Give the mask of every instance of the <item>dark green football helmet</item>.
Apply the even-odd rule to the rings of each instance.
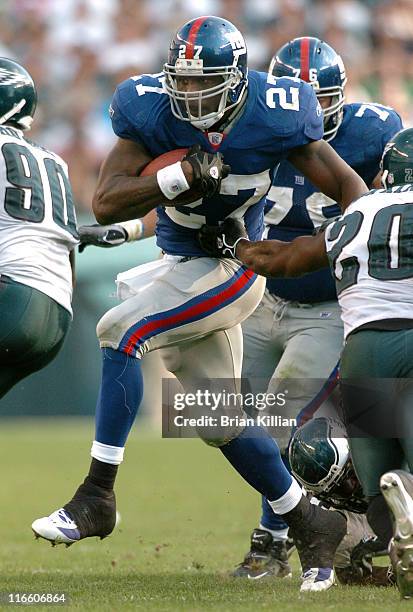
[[[290,443],[289,450],[289,459],[292,473],[308,492],[312,493],[316,498],[330,506],[363,514],[367,509],[367,504],[362,492],[362,488],[357,478],[352,465],[347,437],[344,428],[340,422],[334,419],[326,417],[312,419],[296,430]]]
[[[30,129],[37,102],[37,95],[35,86],[32,78],[26,69],[13,60],[6,58],[0,58],[0,125],[9,125],[24,130]]]
[[[381,181],[386,190],[394,186],[413,183],[413,128],[408,128],[400,131],[388,142],[384,150],[381,162],[382,177]]]

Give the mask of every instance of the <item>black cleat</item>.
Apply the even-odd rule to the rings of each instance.
[[[232,576],[256,580],[271,577],[283,578],[292,576],[291,568],[288,562],[286,543],[282,541],[275,541],[271,533],[265,530],[258,529],[254,529],[251,536],[251,547],[241,564],[232,572]]]
[[[283,515],[290,528],[290,533],[295,543],[302,567],[302,580],[301,591],[321,591],[326,590],[335,584],[334,569],[334,558],[337,547],[346,534],[346,519],[340,512],[327,510],[317,505],[311,504],[307,497],[303,496],[297,506],[290,513]]]
[[[87,537],[98,536],[102,539],[108,536],[114,529],[116,522],[116,503],[114,491],[103,488],[93,484],[86,478],[83,484],[79,487],[71,501],[62,508],[54,512],[49,516],[35,520],[32,525],[32,529],[37,537],[41,537],[51,542],[53,546],[57,544],[65,544],[69,546],[78,541]]]

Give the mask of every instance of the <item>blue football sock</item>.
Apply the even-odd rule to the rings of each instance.
[[[272,531],[278,531],[286,529],[288,526],[280,515],[275,514],[273,510],[269,504],[266,497],[262,496],[262,512],[260,524],[265,528]]]
[[[272,531],[276,531],[285,530],[288,526],[286,522],[279,515],[275,514],[273,510],[264,496],[262,496],[262,512],[260,524],[264,527]],[[283,453],[281,456],[284,464],[290,473],[291,471],[289,463],[288,455]]]
[[[285,494],[292,484],[292,478],[282,460],[277,444],[262,427],[253,426],[245,428],[238,437],[220,448],[223,454],[243,478],[258,491],[272,501],[276,500]]]
[[[140,360],[119,351],[108,348],[102,349],[103,362],[101,386],[96,409],[96,442],[117,447],[124,446],[133,423],[143,396],[143,381]]]

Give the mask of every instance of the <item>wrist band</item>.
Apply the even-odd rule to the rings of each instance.
[[[162,192],[168,200],[172,200],[182,193],[190,189],[189,185],[182,169],[181,162],[177,162],[162,169],[158,170],[157,174],[156,174],[159,187]]]
[[[243,237],[239,237],[235,242],[233,246],[232,247],[234,255],[234,258],[236,258],[236,250],[238,245],[240,241],[245,240],[245,241],[249,241],[249,238]]]
[[[128,236],[127,241],[128,242],[136,241],[142,239],[144,236],[144,224],[141,219],[132,220],[123,222],[119,222],[118,225],[122,226],[126,231]]]
[[[226,240],[225,234],[223,234],[222,238],[222,242],[224,247],[222,252],[225,254],[225,251],[229,251],[231,256],[236,259],[236,250],[238,243],[242,240],[250,241],[248,240],[250,239],[243,236],[238,237],[235,241],[233,245],[230,245]]]

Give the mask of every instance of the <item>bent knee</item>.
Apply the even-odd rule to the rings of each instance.
[[[196,430],[198,435],[204,443],[205,442],[208,446],[216,448],[221,448],[223,447],[235,439],[239,437],[239,436],[245,428],[245,426],[241,426],[231,428],[230,430],[223,432],[221,427],[221,431],[212,431],[211,428],[197,427]]]

